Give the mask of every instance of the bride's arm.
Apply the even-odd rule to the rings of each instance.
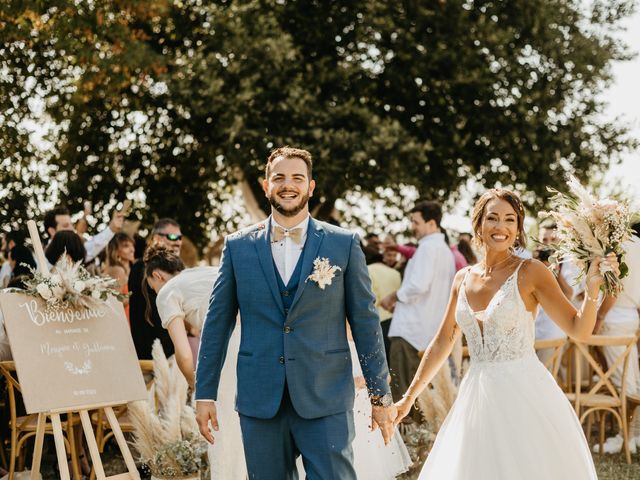
[[[398,409],[398,414],[394,423],[398,424],[408,413],[422,391],[430,382],[448,358],[460,333],[455,320],[455,313],[459,289],[467,269],[458,271],[454,280],[444,318],[436,335],[425,351],[416,373],[407,391],[396,405]]]
[[[579,312],[562,292],[553,274],[539,261],[530,261],[526,266],[526,276],[531,281],[526,283],[534,298],[546,312],[550,318],[572,338],[579,342],[588,340],[592,333],[596,322],[598,305],[597,300],[600,287],[603,282],[603,277],[600,273],[601,258],[596,258],[591,264],[587,273],[585,297]],[[610,265],[616,274],[618,274],[618,263],[614,256],[608,256],[605,261]]]
[[[193,389],[195,382],[195,370],[192,351],[188,339],[184,317],[179,316],[173,318],[167,327],[168,332],[174,346],[176,363],[187,381],[188,385]]]

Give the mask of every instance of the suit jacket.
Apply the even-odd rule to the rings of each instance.
[[[236,407],[240,414],[257,418],[273,418],[279,409],[286,383],[293,406],[298,414],[305,418],[317,418],[343,412],[353,408],[354,392],[351,361],[346,333],[345,318],[349,323],[370,394],[381,395],[389,392],[388,373],[379,319],[364,257],[357,234],[310,218],[306,243],[300,258],[302,265],[300,282],[290,309],[286,314],[278,287],[270,242],[270,218],[263,222],[226,237],[220,268],[220,274],[214,286],[207,315],[202,331],[196,375],[196,399],[217,399],[217,389],[229,339],[239,310],[241,318],[241,341],[237,364],[237,388]],[[328,259],[330,264],[340,267],[330,285],[321,290],[317,283],[307,279],[313,272],[313,260],[319,257]]]

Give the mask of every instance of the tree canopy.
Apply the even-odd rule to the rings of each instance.
[[[315,157],[314,174],[319,186],[312,205],[328,211],[349,192],[373,193],[381,186],[400,192],[403,186],[414,186],[422,197],[448,199],[472,178],[484,186],[509,185],[520,190],[529,206],[538,207],[547,199],[546,185],[560,189],[567,169],[584,178],[605,168],[632,142],[623,123],[605,123],[601,116],[604,106],[599,96],[610,80],[610,62],[626,58],[626,49],[614,37],[620,20],[631,13],[633,1],[594,1],[588,9],[578,0],[454,1],[401,1],[181,0],[112,0],[106,1],[42,0],[13,2],[0,7],[1,109],[0,223],[14,225],[25,215],[36,215],[44,202],[58,188],[60,201],[79,211],[88,199],[104,214],[127,196],[133,198],[144,225],[163,215],[177,218],[196,243],[203,244],[212,228],[230,232],[239,221],[231,202],[234,184],[244,178],[267,211],[258,181],[270,148],[287,144],[309,149]]]

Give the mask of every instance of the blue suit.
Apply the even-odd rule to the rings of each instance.
[[[209,308],[202,332],[196,375],[196,399],[216,399],[218,385],[229,339],[240,310],[242,328],[237,367],[237,389],[236,406],[240,416],[250,478],[279,480],[296,477],[294,463],[296,453],[301,453],[309,479],[354,479],[350,446],[353,435],[352,413],[354,394],[351,361],[344,320],[349,322],[366,382],[371,394],[382,395],[389,392],[388,373],[379,320],[364,257],[356,234],[310,218],[306,242],[290,284],[285,286],[279,277],[271,253],[269,219],[226,237],[219,277],[214,286]],[[330,264],[340,267],[331,284],[322,289],[308,277],[313,273],[313,261],[318,257],[327,258]]]

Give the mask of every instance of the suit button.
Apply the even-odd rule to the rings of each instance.
[[[279,357],[279,362],[280,364],[284,364],[285,362],[285,358],[282,356]]]
[[[286,290],[282,292],[282,295],[286,297],[288,297],[290,294],[291,293],[287,290]]]
[[[289,311],[288,307],[287,309],[286,307],[284,310],[285,315],[287,315]]]
[[[284,327],[283,331],[287,334],[292,332],[294,330],[289,326],[288,325]]]

